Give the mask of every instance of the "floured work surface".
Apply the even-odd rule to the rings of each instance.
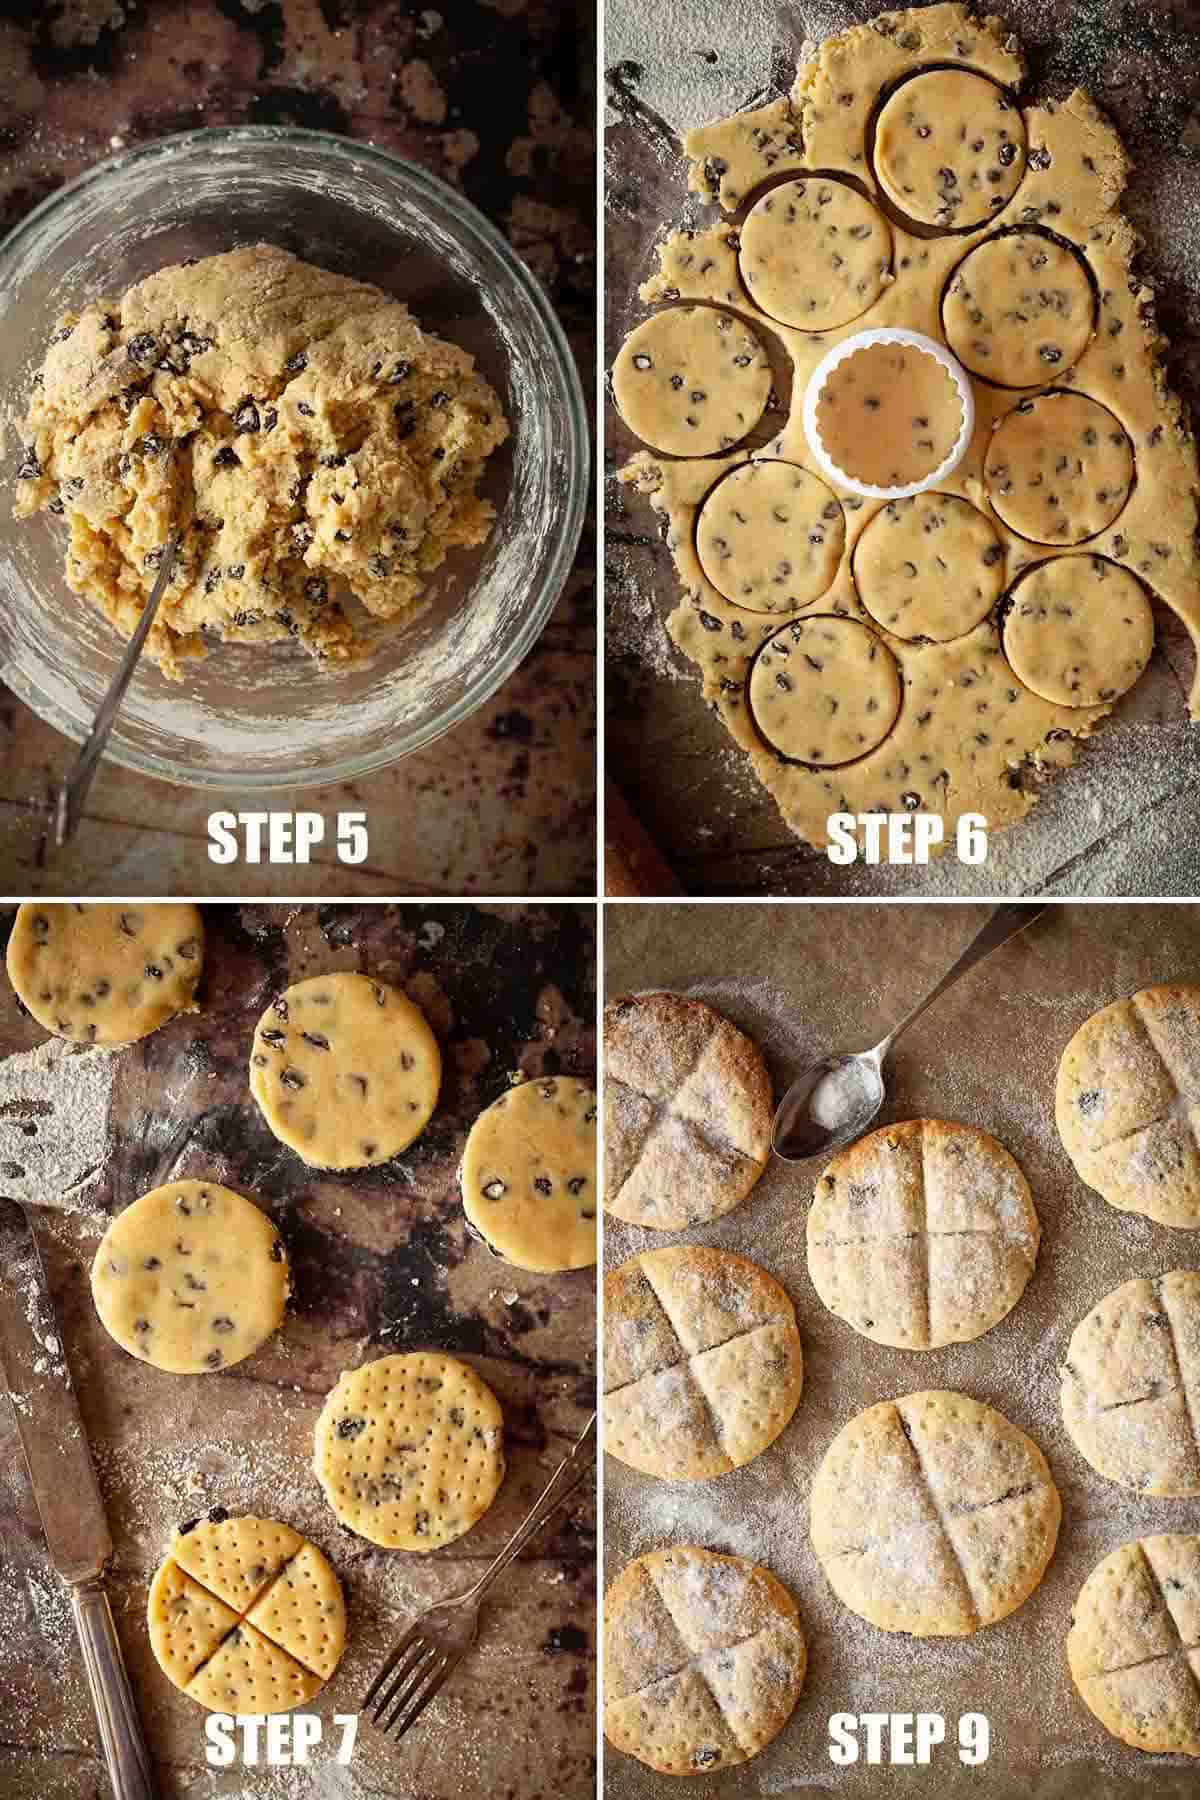
[[[1002,1140],[1028,1178],[1044,1230],[1035,1272],[1012,1313],[976,1341],[918,1354],[872,1344],[824,1308],[807,1273],[803,1223],[822,1164],[771,1167],[743,1205],[722,1219],[669,1237],[608,1220],[608,1265],[660,1245],[699,1242],[751,1257],[780,1282],[794,1301],[804,1351],[805,1387],[794,1416],[776,1442],[745,1467],[709,1482],[665,1484],[606,1460],[606,1582],[637,1555],[674,1543],[691,1543],[765,1563],[795,1596],[809,1650],[809,1674],[790,1723],[762,1756],[719,1777],[694,1776],[686,1791],[727,1800],[826,1789],[853,1800],[889,1797],[898,1785],[943,1800],[1005,1800],[1037,1790],[1060,1800],[1182,1800],[1196,1789],[1195,1759],[1147,1757],[1112,1740],[1074,1692],[1064,1652],[1071,1611],[1084,1578],[1111,1548],[1142,1535],[1200,1530],[1200,1500],[1143,1498],[1105,1481],[1077,1453],[1059,1417],[1059,1369],[1077,1322],[1121,1280],[1200,1263],[1196,1233],[1173,1231],[1118,1212],[1076,1178],[1053,1125],[1057,1061],[1077,1026],[1107,999],[1156,981],[1183,981],[1195,967],[1197,928],[1188,908],[1061,908],[1035,923],[918,1021],[896,1050],[882,1124],[920,1116],[962,1120]],[[874,1629],[836,1601],[808,1542],[811,1480],[828,1446],[851,1417],[882,1400],[930,1388],[958,1390],[1000,1411],[1044,1452],[1064,1507],[1058,1543],[1041,1583],[1012,1616],[967,1638],[917,1640]],[[976,907],[704,908],[610,908],[606,954],[608,997],[659,985],[711,1004],[764,1046],[777,1096],[806,1063],[825,1052],[868,1044],[934,982],[986,915]],[[834,1711],[943,1712],[949,1741],[925,1771],[831,1764],[827,1721]],[[616,1800],[662,1800],[668,1780],[609,1750],[605,1791]],[[958,1764],[957,1720],[971,1710],[988,1714],[992,1756],[978,1769]],[[720,977],[736,930],[738,978]]]
[[[125,1051],[39,1054],[10,1080],[12,1055],[34,1049],[44,1034],[0,987],[0,1185],[26,1199],[71,1190],[36,1213],[60,1322],[117,1549],[109,1589],[164,1800],[189,1795],[348,1800],[413,1794],[448,1800],[489,1793],[498,1761],[519,1800],[550,1790],[580,1800],[592,1793],[594,1529],[587,1489],[508,1573],[483,1621],[479,1645],[397,1755],[390,1742],[364,1724],[350,1769],[336,1766],[335,1713],[354,1712],[385,1653],[422,1608],[467,1586],[512,1532],[594,1406],[594,1314],[592,1273],[528,1274],[499,1262],[466,1234],[455,1173],[470,1122],[506,1085],[512,1069],[594,1077],[589,921],[580,909],[476,911],[466,906],[205,906],[208,949],[198,1008]],[[316,1702],[327,1735],[309,1770],[205,1769],[202,1709],[172,1686],[153,1660],[146,1625],[147,1592],[175,1528],[216,1508],[284,1520],[330,1557],[347,1598],[347,1653]],[[421,1557],[379,1549],[340,1528],[312,1471],[314,1428],[327,1392],[343,1369],[383,1354],[437,1347],[473,1366],[504,1408],[508,1473],[493,1507],[461,1543]],[[195,1377],[167,1375],[128,1356],[107,1336],[92,1307],[87,1272],[107,1218],[159,1183],[199,1175],[232,1186],[268,1211],[286,1244],[295,1300],[279,1332],[235,1369]],[[250,1097],[247,1075],[254,1028],[264,1009],[292,983],[321,973],[365,969],[419,1003],[441,1044],[446,1072],[438,1110],[419,1140],[389,1164],[340,1175],[311,1170],[272,1136]],[[3,1800],[89,1800],[105,1780],[66,1592],[49,1564],[8,1401],[0,1392],[0,1712],[7,1722],[0,1759]],[[69,1142],[56,1102],[60,1095],[81,1142]],[[3,1289],[0,1304],[26,1304]]]
[[[691,728],[663,767],[695,800],[683,805],[691,840],[671,843],[681,823],[662,828],[686,878],[696,856],[702,886],[864,889],[864,882],[811,869],[811,856],[780,841],[779,814],[807,844],[823,846],[830,812],[887,812],[985,813],[994,831],[1030,811],[1048,773],[1074,761],[1078,741],[1118,704],[1127,722],[1185,718],[1198,609],[1194,547],[1196,460],[1185,415],[1158,368],[1163,343],[1129,223],[1118,210],[1127,162],[1120,141],[1082,93],[1027,105],[1019,47],[1004,27],[944,5],[888,15],[829,40],[801,66],[792,92],[685,134],[693,196],[682,202],[666,132],[655,142],[654,222],[613,176],[617,255],[634,283],[653,263],[645,230],[684,226],[658,245],[659,269],[638,290],[658,321],[698,300],[755,331],[772,359],[776,400],[752,431],[716,449],[705,437],[708,384],[687,370],[675,396],[683,418],[695,418],[696,456],[665,457],[668,433],[626,462],[621,475],[651,498],[671,561],[655,553],[656,599],[675,598],[669,634],[703,674],[704,696],[779,807],[763,808],[736,754],[696,782],[694,740],[713,750],[712,729]],[[826,350],[859,330],[901,325],[941,339],[971,368],[978,423],[967,460],[939,491],[938,503],[865,501],[818,481],[799,417],[806,380]],[[904,690],[898,717],[883,705],[844,728],[860,684],[838,648],[821,692],[783,666],[792,626],[832,615],[841,634],[867,629]],[[792,508],[794,545],[771,556],[773,505],[748,521],[760,568],[746,584],[723,497],[750,462],[803,468],[823,505],[806,492]],[[1110,805],[1095,809],[1088,758],[1071,792],[1088,807],[1014,850],[993,842],[986,886],[1028,889],[1097,838]],[[1128,776],[1147,799],[1191,770],[1194,754],[1182,725]],[[618,427],[618,450],[655,439],[628,404],[620,338],[645,309],[615,301],[610,344],[616,399],[638,437]],[[614,656],[655,638],[644,595],[621,593],[614,608]],[[645,513],[634,499],[613,527],[618,577],[635,572]],[[631,771],[635,802],[656,826],[655,787]],[[927,619],[918,598],[934,590],[952,602]],[[1160,648],[1145,679],[1151,600]],[[641,215],[642,243],[623,232],[622,207]],[[628,718],[629,693],[618,679],[611,709]],[[1069,573],[1066,600],[1038,569]],[[638,85],[618,67],[633,120]],[[671,651],[656,642],[650,656],[664,674]],[[905,886],[944,887],[940,871]],[[653,723],[669,732],[669,700]],[[908,225],[894,206],[907,191]],[[942,142],[952,123],[958,154]],[[1153,195],[1154,163],[1141,183]]]

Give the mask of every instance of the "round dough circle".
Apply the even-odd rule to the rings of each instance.
[[[1056,1121],[1061,1141],[1080,1177],[1117,1209],[1139,1213],[1165,1225],[1193,1229],[1200,1227],[1200,1155],[1194,1134],[1200,1127],[1200,985],[1146,988],[1097,1012],[1079,1028],[1063,1053],[1056,1084]]]
[[[810,1531],[814,1550],[839,1600],[882,1630],[907,1632],[915,1637],[968,1635],[1011,1614],[1035,1590],[1054,1551],[1062,1504],[1039,1446],[1000,1413],[962,1393],[938,1390],[915,1393],[869,1407],[851,1420],[831,1443],[813,1481]]]
[[[874,205],[847,183],[823,177],[795,180],[770,190],[752,209],[740,230],[739,268],[748,292],[765,313],[786,325],[819,332],[848,323],[868,311],[890,280],[893,238],[887,221]]]
[[[849,354],[828,373],[818,395],[815,426],[822,446],[837,470],[868,486],[894,490],[926,478],[939,469],[953,451],[963,428],[963,403],[952,375],[932,354],[905,343],[872,342]]]
[[[832,585],[845,547],[845,520],[841,503],[822,480],[801,467],[781,461],[755,460],[733,470],[714,487],[699,513],[696,530],[697,552],[706,576],[720,593],[744,609],[763,613],[796,611],[818,599]]]
[[[1061,1400],[1064,1423],[1081,1454],[1102,1476],[1134,1492],[1156,1496],[1200,1495],[1200,1448],[1188,1398],[1200,1382],[1200,1271],[1178,1270],[1160,1276],[1127,1280],[1099,1301],[1075,1329],[1061,1373]]]
[[[421,1010],[398,990],[367,976],[345,972],[305,979],[286,990],[262,1016],[255,1031],[250,1068],[250,1088],[271,1131],[313,1168],[354,1169],[385,1162],[407,1147],[426,1126],[436,1107],[442,1074],[439,1046]]]
[[[586,1082],[569,1078],[545,1077],[522,1083],[501,1096],[475,1120],[468,1135],[460,1174],[465,1216],[497,1254],[518,1268],[545,1273],[593,1266],[597,1256],[596,1145],[597,1095]]]
[[[1112,1735],[1142,1751],[1200,1756],[1200,1613],[1195,1596],[1200,1592],[1200,1535],[1163,1533],[1123,1544],[1106,1556],[1086,1578],[1075,1603],[1066,1649],[1072,1679],[1085,1704]]]
[[[653,448],[674,455],[706,455],[733,448],[755,427],[766,407],[772,382],[768,357],[758,337],[734,315],[708,307],[676,306],[654,315],[635,328],[623,345],[613,366],[612,389],[617,407],[630,430]]]
[[[1053,703],[1081,708],[1111,701],[1133,686],[1145,669],[1154,646],[1153,611],[1138,580],[1119,565],[1095,555],[1067,555],[1051,560],[1022,575],[1015,587],[1003,631],[1004,651],[1016,677],[1030,690]]]
[[[345,1526],[382,1547],[425,1552],[461,1537],[489,1510],[505,1474],[502,1412],[494,1393],[468,1365],[438,1352],[386,1356],[343,1373],[327,1397],[316,1426],[314,1468],[330,1507]]]
[[[622,1570],[606,1592],[604,1608],[604,1731],[609,1743],[658,1771],[675,1775],[705,1774],[746,1761],[761,1752],[787,1724],[803,1686],[807,1655],[795,1600],[769,1570],[744,1558],[717,1554],[695,1546],[679,1545],[642,1556]]]
[[[817,1183],[807,1222],[808,1265],[812,1281],[827,1308],[874,1342],[911,1350],[929,1350],[978,1338],[1004,1318],[1018,1301],[1035,1267],[1041,1230],[1026,1178],[1008,1151],[987,1133],[960,1123],[922,1118],[878,1129],[837,1153]]]
[[[985,78],[967,71],[937,69],[906,82],[887,100],[877,120],[874,153],[875,174],[886,194],[907,217],[949,232],[978,225],[997,215],[1015,193],[1026,167],[1026,133],[1022,115],[1003,90]]]
[[[665,992],[616,999],[606,1007],[604,1018],[605,1208],[616,1217],[656,1230],[673,1231],[721,1217],[744,1200],[763,1173],[769,1156],[773,1106],[770,1078],[758,1047],[730,1022],[705,1004]]]
[[[1060,377],[1076,363],[1090,341],[1095,316],[1092,287],[1078,257],[1054,239],[1030,231],[1000,234],[973,248],[953,274],[942,303],[942,321],[949,347],[968,371],[989,384],[1018,388],[1038,387]]]
[[[1111,525],[1125,506],[1134,476],[1133,452],[1124,429],[1109,409],[1079,393],[1052,392],[1021,401],[995,428],[985,456],[985,478],[988,496],[999,517],[1018,535],[1038,543],[1067,545],[1083,542]]]
[[[749,685],[749,700],[754,719],[765,740],[785,757],[821,766],[835,766],[855,760],[877,747],[889,734],[899,713],[902,692],[899,670],[893,653],[869,627],[845,617],[821,616],[791,622],[766,641],[754,662]]]
[[[175,1533],[170,1550],[151,1584],[147,1612],[151,1648],[158,1663],[171,1682],[207,1709],[233,1713],[282,1712],[315,1697],[336,1669],[345,1645],[345,1603],[336,1573],[321,1551],[286,1524],[249,1516],[230,1518],[217,1508],[207,1521],[191,1521]]]
[[[282,1324],[289,1290],[288,1264],[283,1244],[270,1219],[260,1208],[236,1192],[212,1182],[186,1180],[163,1185],[131,1204],[111,1222],[96,1252],[91,1279],[94,1301],[102,1324],[116,1342],[136,1358],[168,1372],[197,1374],[237,1364],[261,1346]]]
[[[18,908],[7,950],[7,973],[20,1000],[43,1028],[59,1036],[91,1044],[123,1045],[145,1037],[180,1012],[194,1010],[194,992],[203,966],[204,928],[198,909],[192,904],[102,904],[25,902]]]
[[[853,566],[856,587],[863,605],[880,626],[906,640],[925,638],[944,643],[969,632],[988,615],[1004,588],[1004,549],[994,528],[985,515],[964,499],[934,491],[903,499],[888,501],[866,526],[855,547]]]
[[[604,1282],[604,1434],[607,1453],[644,1473],[666,1480],[703,1480],[722,1475],[753,1460],[781,1434],[799,1403],[803,1374],[802,1350],[792,1302],[781,1286],[753,1262],[730,1253],[697,1245],[644,1252],[609,1272]]]

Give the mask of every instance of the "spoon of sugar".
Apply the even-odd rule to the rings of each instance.
[[[896,1027],[870,1051],[829,1056],[809,1066],[789,1087],[775,1114],[771,1147],[783,1161],[798,1162],[832,1151],[860,1136],[881,1109],[885,1093],[883,1066],[885,1058],[902,1033],[959,978],[1028,925],[1045,909],[1044,904],[1012,904],[999,906],[945,974]]]

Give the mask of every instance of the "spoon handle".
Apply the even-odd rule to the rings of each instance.
[[[1045,903],[1033,904],[1015,903],[997,906],[986,923],[936,984],[877,1047],[875,1055],[880,1062],[903,1032],[938,998],[963,975],[1028,925],[1046,909]]]

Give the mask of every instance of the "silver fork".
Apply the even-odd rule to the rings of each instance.
[[[585,1479],[596,1448],[597,1416],[594,1412],[577,1441],[563,1458],[520,1527],[471,1589],[429,1608],[416,1621],[386,1661],[364,1696],[363,1706],[381,1730],[394,1731],[397,1741],[405,1736],[454,1671],[476,1640],[481,1602],[494,1581]]]

